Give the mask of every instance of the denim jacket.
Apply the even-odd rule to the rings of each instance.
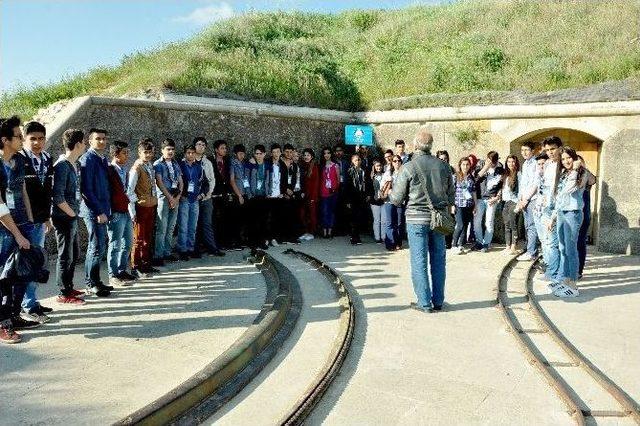
[[[182,174],[180,164],[174,159],[170,161],[173,166],[174,173],[172,181],[166,161],[162,157],[153,163],[154,170],[157,176],[159,174],[164,185],[169,193],[178,194],[179,192],[179,182]],[[156,192],[158,199],[162,199],[166,198],[158,186],[156,185],[157,189]]]
[[[106,158],[100,156],[92,147],[79,159],[81,180],[80,178],[82,200],[80,212],[81,216],[93,219],[104,213],[108,218],[111,214],[111,203],[110,186],[108,176],[108,162]]]
[[[583,194],[584,190],[584,185],[578,179],[578,175],[577,171],[573,170],[567,173],[563,173],[559,180],[555,201],[555,210],[567,211],[582,210],[584,206]]]

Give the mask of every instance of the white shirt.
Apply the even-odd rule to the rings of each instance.
[[[532,200],[537,197],[537,187],[538,183],[537,174],[537,162],[534,156],[523,162],[521,176],[519,180],[519,185],[518,192],[520,200],[526,200],[527,199]]]
[[[272,180],[271,197],[275,198],[280,196],[281,195],[280,188],[280,167],[279,165],[276,161],[272,166],[272,176],[271,174]]]
[[[545,195],[546,205],[550,205],[552,195],[554,191],[558,165],[557,161],[547,160],[544,167],[543,182],[543,194]]]

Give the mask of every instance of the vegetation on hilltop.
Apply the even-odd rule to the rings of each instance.
[[[142,93],[150,89],[167,89],[189,94],[201,94],[353,111],[374,108],[387,98],[400,98],[433,93],[455,94],[459,103],[461,94],[482,91],[522,90],[532,92],[585,86],[606,81],[640,77],[640,0],[593,1],[589,0],[546,1],[528,0],[466,0],[435,6],[417,6],[396,10],[356,10],[334,15],[295,12],[253,13],[215,24],[190,40],[166,46],[153,52],[139,53],[125,58],[118,67],[97,69],[55,84],[20,89],[1,97],[0,114],[18,113],[26,117],[52,102],[86,94],[118,95]],[[425,97],[419,106],[427,106],[430,98]],[[446,97],[438,97],[438,104],[446,104]]]

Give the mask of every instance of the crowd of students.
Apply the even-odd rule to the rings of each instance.
[[[118,139],[107,145],[107,130],[94,128],[87,133],[77,129],[67,129],[62,136],[63,153],[55,160],[46,151],[46,128],[38,122],[21,123],[16,116],[0,122],[0,148],[4,166],[0,171],[0,264],[4,266],[15,249],[44,248],[46,232],[53,230],[57,247],[55,280],[59,288],[58,303],[72,306],[85,304],[85,295],[108,297],[116,286],[130,286],[139,278],[158,272],[167,262],[184,261],[204,255],[225,256],[225,250],[262,249],[286,243],[296,244],[319,237],[330,238],[341,231],[348,234],[352,245],[362,245],[361,235],[371,233],[377,243],[384,244],[387,250],[400,250],[406,237],[405,208],[391,202],[390,195],[402,168],[411,158],[402,140],[395,141],[395,150],[387,150],[381,158],[375,158],[366,146],[357,147],[355,153],[347,156],[345,146],[323,147],[318,155],[309,147],[299,152],[291,144],[256,145],[249,154],[242,144],[233,145],[230,156],[225,140],[214,141],[211,156],[207,156],[208,140],[197,136],[178,157],[173,139],[161,141],[159,155],[153,140],[143,137],[135,148]],[[558,138],[546,138],[543,143],[544,152],[534,158],[534,144],[526,142],[522,148],[522,170],[517,157],[510,154],[503,168],[494,150],[482,162],[472,155],[459,160],[457,170],[451,168],[455,194],[455,232],[448,242],[461,255],[468,240],[476,242],[472,248],[487,252],[492,242],[495,211],[502,201],[508,252],[516,252],[517,214],[524,212],[528,251],[519,259],[532,261],[537,255],[537,238],[541,241],[549,286],[556,296],[577,296],[576,281],[583,271],[588,216],[583,216],[583,206],[588,212],[587,188],[595,182],[573,149],[563,146]],[[0,342],[16,343],[21,340],[16,330],[35,327],[48,321],[52,309],[39,303],[36,283],[0,279]],[[88,244],[84,267],[84,290],[77,289],[74,276],[79,254],[79,216],[86,226]],[[109,283],[102,282],[100,271],[106,251]],[[448,163],[448,153],[440,150],[435,156]],[[138,155],[130,168],[130,148]]]

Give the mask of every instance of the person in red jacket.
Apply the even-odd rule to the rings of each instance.
[[[111,214],[107,226],[109,242],[107,255],[109,279],[110,285],[130,286],[136,278],[127,271],[133,238],[132,223],[128,210],[129,200],[127,195],[128,173],[126,166],[129,154],[128,143],[121,141],[115,141],[110,147],[110,153],[112,160],[108,167],[108,177],[111,189]]]
[[[303,152],[302,174],[303,182],[303,201],[301,211],[301,221],[303,224],[305,233],[298,240],[305,241],[313,240],[317,228],[319,192],[320,186],[320,174],[313,150],[307,147]]]

